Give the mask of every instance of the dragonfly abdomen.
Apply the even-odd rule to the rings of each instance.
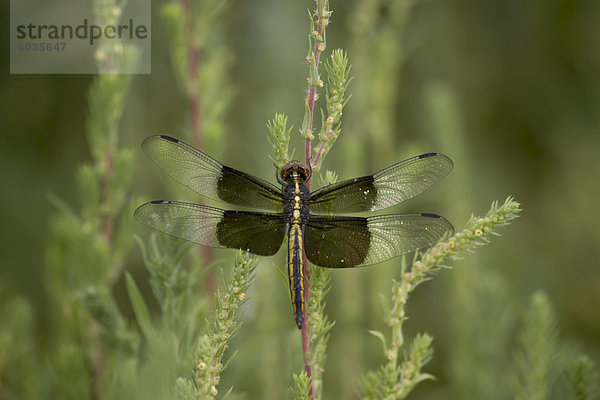
[[[290,224],[288,247],[288,271],[290,287],[291,300],[294,312],[295,320],[299,329],[301,329],[304,318],[304,266],[302,229],[300,224],[296,223]]]

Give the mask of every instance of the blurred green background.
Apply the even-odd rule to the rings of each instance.
[[[341,179],[371,173],[410,156],[432,151],[445,153],[455,161],[455,172],[424,194],[392,211],[423,211],[443,214],[459,230],[471,214],[485,214],[491,202],[512,195],[523,205],[522,217],[486,246],[418,289],[409,300],[408,337],[419,331],[434,335],[435,358],[426,369],[438,378],[420,385],[411,398],[506,398],[510,384],[504,373],[514,350],[519,318],[534,290],[545,290],[557,314],[561,343],[600,360],[600,49],[600,1],[416,1],[400,22],[389,15],[391,5],[382,1],[374,24],[362,32],[359,1],[330,1],[333,14],[327,37],[328,49],[347,49],[354,79],[348,90],[353,96],[344,112],[342,134],[325,161],[324,168],[337,171]],[[20,294],[32,301],[40,344],[45,336],[47,297],[43,283],[48,217],[54,213],[46,195],[53,193],[75,205],[74,169],[91,158],[86,139],[86,94],[94,76],[70,75],[8,75],[8,39],[0,43],[3,62],[0,89],[0,159],[2,163],[0,222],[0,302]],[[234,1],[223,19],[224,42],[234,59],[229,81],[237,93],[228,114],[225,144],[209,152],[226,164],[272,181],[274,176],[265,124],[277,111],[289,115],[297,156],[304,152],[298,133],[304,109],[309,1]],[[280,279],[273,265],[283,266],[284,253],[262,259],[243,327],[233,345],[239,352],[223,380],[251,398],[280,398],[286,396],[291,369],[300,371],[299,334],[292,319],[287,283]],[[391,278],[398,275],[398,262],[358,270],[334,271],[327,313],[337,323],[332,332],[325,374],[325,392],[328,398],[354,398],[358,375],[382,362],[380,343],[366,331],[383,328],[379,293],[389,295]],[[185,138],[187,104],[174,79],[166,33],[159,11],[165,1],[153,1],[152,74],[135,76],[124,113],[122,145],[137,149],[143,137],[161,133]],[[139,152],[132,192],[148,200],[166,197],[168,180]],[[489,376],[496,387],[460,389],[462,369]],[[145,279],[138,250],[131,252],[126,269]],[[131,314],[122,283],[115,288],[125,311]],[[0,22],[9,25],[8,1],[0,4]],[[504,337],[497,332],[499,320],[508,317]],[[195,194],[184,192],[179,200],[195,201]],[[481,348],[462,343],[469,334]],[[140,226],[137,234],[146,237],[150,231]],[[476,360],[476,365],[463,366],[460,360]],[[235,251],[218,253],[229,259]]]

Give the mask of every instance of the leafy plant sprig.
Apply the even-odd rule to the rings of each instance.
[[[341,118],[343,109],[349,100],[351,96],[346,96],[346,91],[352,79],[349,74],[350,70],[346,53],[340,49],[335,49],[332,53],[330,60],[325,62],[325,66],[328,78],[326,99],[327,107],[327,116],[321,111],[322,126],[319,135],[319,142],[315,149],[315,156],[312,165],[314,169],[318,171],[325,156],[329,151],[341,133]]]
[[[316,148],[317,152],[313,160],[311,153],[311,144],[314,137],[313,127],[315,103],[319,97],[317,92],[318,88],[324,86],[319,73],[319,66],[321,54],[326,48],[326,28],[332,13],[329,8],[329,0],[315,0],[316,6],[314,13],[309,13],[310,24],[308,64],[309,69],[307,94],[305,98],[305,112],[300,132],[305,141],[305,161],[313,171],[318,169],[326,153],[331,147],[340,133],[340,127],[339,122],[342,110],[347,100],[344,96],[349,82],[349,75],[348,60],[344,52],[338,49],[332,56],[331,62],[327,64],[328,82],[328,92],[327,96],[328,110],[328,116],[326,120],[322,111],[322,132],[320,136],[321,144]],[[324,360],[324,348],[326,341],[326,332],[318,340],[323,346],[319,353],[311,353],[312,335],[318,331],[309,332],[307,321],[308,307],[305,307],[304,323],[301,329],[301,337],[305,372],[307,377],[311,382],[309,390],[309,396],[315,396],[315,383],[319,384],[321,371],[317,372],[320,376],[313,379],[313,367],[322,370],[322,365],[311,365],[311,361]],[[303,253],[304,266],[308,266],[304,272],[305,304],[309,305],[311,273],[308,260]],[[284,125],[279,133],[280,141],[272,141],[272,143],[289,143],[289,138],[286,139],[286,130]],[[281,151],[276,149],[275,160],[282,159]],[[310,191],[310,178],[306,185]]]
[[[208,333],[200,337],[196,351],[195,358],[197,362],[192,379],[185,382],[180,381],[180,385],[195,389],[195,397],[190,397],[190,400],[199,398],[206,399],[213,399],[218,394],[217,387],[220,381],[221,374],[228,362],[223,360],[231,338],[237,332],[241,325],[239,309],[247,302],[246,292],[254,277],[254,272],[258,262],[256,257],[240,251],[237,256],[231,272],[231,278],[226,282],[223,289],[218,289],[215,298],[215,316],[213,324]]]
[[[294,153],[289,154],[289,146],[291,134],[293,127],[287,128],[287,115],[276,113],[273,120],[267,122],[267,128],[269,132],[269,136],[268,139],[271,145],[274,155],[269,157],[277,168],[280,168],[292,160]]]
[[[50,222],[50,237],[47,254],[46,286],[51,297],[52,331],[56,332],[56,349],[51,358],[52,370],[59,367],[73,374],[55,374],[51,390],[57,397],[64,398],[70,395],[74,398],[105,398],[112,392],[110,384],[116,377],[114,366],[129,359],[138,349],[139,339],[120,311],[111,291],[123,271],[125,257],[133,245],[132,235],[133,225],[130,216],[136,202],[129,198],[128,191],[134,169],[134,151],[119,146],[121,134],[120,126],[132,75],[120,73],[125,69],[130,71],[137,62],[138,50],[133,46],[115,40],[102,42],[95,55],[98,72],[88,92],[88,113],[86,131],[92,161],[80,166],[76,172],[76,185],[80,202],[79,207],[71,207],[55,195],[50,195],[50,201],[56,206],[57,212]],[[122,13],[122,5],[116,0],[93,1],[95,19],[99,25],[115,25]]]
[[[566,398],[577,400],[596,400],[600,398],[600,373],[592,360],[586,355],[579,355],[571,361],[566,370],[565,385]]]
[[[390,331],[389,336],[377,331],[370,332],[382,341],[384,357],[388,360],[378,370],[369,372],[363,376],[361,387],[364,399],[400,399],[406,397],[418,383],[426,379],[431,379],[432,375],[421,372],[421,368],[430,360],[433,350],[431,346],[432,338],[426,334],[417,335],[413,340],[410,351],[402,363],[398,362],[399,353],[404,344],[403,324],[407,319],[405,308],[409,295],[414,289],[431,278],[431,274],[445,268],[442,263],[449,259],[456,259],[461,253],[470,252],[478,246],[489,242],[490,235],[498,235],[497,228],[508,224],[519,216],[520,209],[518,203],[509,196],[501,206],[494,202],[485,217],[471,217],[462,231],[439,243],[423,253],[418,260],[415,260],[410,271],[406,271],[406,262],[403,261],[402,280],[393,282],[391,300],[384,300],[384,320]]]

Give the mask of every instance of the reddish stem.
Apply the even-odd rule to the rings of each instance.
[[[202,124],[200,112],[201,106],[199,95],[198,80],[197,82],[199,63],[199,50],[194,44],[192,28],[190,19],[188,19],[185,28],[188,39],[187,48],[188,57],[187,64],[188,62],[189,95],[189,107],[192,129],[192,138],[195,148],[203,149],[203,144],[201,132],[202,128]],[[180,5],[184,14],[188,17],[191,12],[188,0],[180,0]]]
[[[307,165],[311,162],[311,142],[310,135],[312,135],[313,121],[314,110],[315,94],[315,86],[311,84],[309,91],[308,98],[309,113],[310,115],[308,131],[308,136],[305,142],[305,158]],[[315,56],[315,61],[318,65],[316,54]],[[308,181],[306,186],[310,186],[310,181]],[[315,53],[317,52],[315,49]]]
[[[303,250],[303,258],[306,269],[304,272],[305,280],[304,284],[305,290],[304,294],[305,298],[304,320],[301,331],[304,368],[308,378],[311,382],[309,390],[309,398],[313,399],[312,369],[307,358],[310,353],[311,338],[307,329],[307,312],[309,299],[310,277],[309,263]],[[305,142],[305,157],[307,165],[311,165],[311,138],[313,130],[314,108],[316,93],[316,89],[318,82],[310,82],[310,86],[308,96],[309,118],[308,135]],[[321,51],[319,49],[319,41],[316,41],[313,54],[314,56],[315,68],[318,69]],[[323,31],[322,19],[318,18],[317,32],[320,37]],[[306,182],[307,189],[310,191],[311,179]],[[318,1],[314,1],[316,2],[318,6]]]
[[[313,127],[314,107],[317,83],[311,82],[308,96],[309,116],[310,114],[308,132],[311,136],[313,132]],[[307,138],[305,142],[305,155],[307,166],[309,163],[313,166],[317,165],[315,163],[311,163],[311,139]],[[314,56],[315,63],[317,68],[318,68],[321,53],[318,49],[318,41],[315,45]],[[318,28],[318,34],[321,35],[322,33],[322,23],[319,19]],[[310,179],[307,183],[308,188],[310,188]]]
[[[198,83],[199,56],[199,50],[194,44],[192,28],[190,19],[188,18],[185,28],[188,39],[188,78],[190,86],[188,99],[189,101],[189,109],[191,124],[193,146],[199,149],[203,149],[202,128],[201,109],[202,105],[200,99]],[[204,280],[206,291],[209,295],[215,293],[216,281],[214,273],[209,273]],[[214,257],[213,248],[206,246],[201,246],[202,258],[207,265],[211,263]],[[180,0],[180,5],[184,14],[187,16],[191,15],[190,5],[188,0]]]
[[[310,86],[308,96],[309,115],[310,114],[308,131],[309,135],[306,140],[305,145],[305,155],[307,166],[310,162],[311,154],[311,143],[310,134],[312,136],[313,128],[314,105],[315,101],[316,89],[318,82],[310,82]],[[319,69],[318,68],[320,59],[321,52],[319,49],[319,42],[317,41],[314,48],[314,54],[315,68]],[[320,38],[322,34],[323,30],[322,20],[318,18],[317,32]],[[307,183],[308,188],[310,189],[310,179]],[[308,61],[311,62],[310,58]],[[315,166],[314,162],[312,165]]]
[[[307,310],[308,310],[309,294],[310,271],[310,267],[305,252],[303,252],[303,265],[307,267],[304,272],[304,285],[305,289],[304,294],[304,303],[305,305],[303,315],[303,323],[301,331],[301,335],[303,354],[304,368],[308,378],[311,383],[309,390],[309,398],[313,399],[312,398],[313,393],[312,380],[312,369],[306,356],[310,353],[310,337],[307,328],[308,315]]]
[[[317,165],[319,160],[323,153],[326,141],[322,141],[318,149],[317,150],[315,157],[312,163],[312,166],[313,168]]]

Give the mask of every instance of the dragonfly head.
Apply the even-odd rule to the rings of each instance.
[[[284,182],[289,183],[293,181],[293,177],[295,173],[301,182],[305,182],[309,180],[312,172],[310,168],[303,164],[297,161],[293,161],[281,167],[280,173],[280,177]]]

